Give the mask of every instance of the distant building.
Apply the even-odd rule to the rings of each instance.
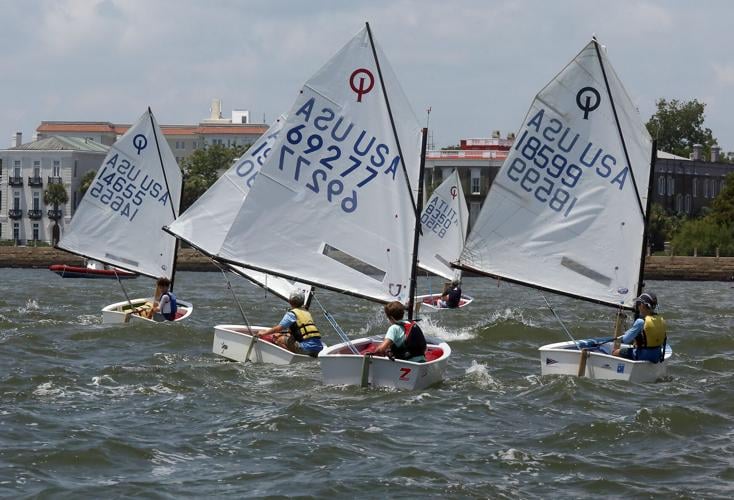
[[[702,156],[702,147],[696,144],[689,160],[659,150],[655,166],[652,190],[652,201],[659,204],[670,214],[683,214],[694,217],[702,215],[703,209],[709,206],[725,185],[725,176],[734,171],[734,164],[720,162],[720,148],[713,146],[710,161],[706,161]],[[472,227],[486,196],[490,186],[514,142],[514,134],[509,134],[506,139],[500,138],[500,131],[495,131],[490,139],[461,139],[459,150],[432,150],[427,152],[425,185],[426,197],[454,169],[458,170],[469,208],[469,227]]]
[[[80,187],[81,179],[86,172],[97,169],[103,160],[109,148],[93,140],[71,137],[48,137],[22,145],[22,134],[18,133],[15,139],[15,145],[8,149],[0,150],[0,240],[13,240],[19,244],[26,244],[36,241],[51,242],[54,221],[58,220],[62,235],[65,225],[70,222],[73,212],[81,198]],[[43,202],[44,192],[51,183],[63,184],[70,200],[56,211],[53,206],[45,206]]]
[[[507,138],[500,138],[500,131],[494,131],[491,138],[469,139],[461,139],[459,150],[432,150],[427,152],[426,159],[425,187],[426,196],[446,178],[455,168],[458,172],[469,209],[469,228],[473,226],[492,182],[497,174],[514,141],[514,134],[508,134]]]
[[[724,188],[726,175],[734,171],[734,164],[719,162],[720,149],[716,146],[712,148],[710,161],[706,161],[702,155],[702,146],[694,145],[690,160],[660,152],[656,161],[653,187],[653,202],[660,204],[668,214],[683,214],[694,217],[702,215],[703,209],[710,206],[713,200]]]
[[[221,144],[226,146],[251,145],[268,129],[267,125],[250,123],[249,112],[244,110],[233,110],[230,118],[222,119],[220,99],[214,99],[210,111],[210,117],[195,125],[161,125],[162,131],[179,165],[195,151],[208,145]],[[51,121],[42,121],[36,130],[38,139],[53,136],[86,138],[109,147],[130,128],[130,124],[116,124],[109,122]]]

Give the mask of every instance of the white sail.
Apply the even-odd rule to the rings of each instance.
[[[420,127],[381,49],[372,46],[367,27],[359,33],[304,85],[283,127],[283,136],[263,165],[222,246],[219,257],[229,262],[380,301],[407,300],[411,267],[413,235],[416,221],[414,203],[419,175]],[[388,94],[402,153],[402,161],[388,111],[385,94]],[[382,80],[375,59],[375,52],[379,61]]]
[[[271,154],[285,122],[285,116],[280,116],[262,136],[203,194],[167,228],[171,233],[193,245],[208,255],[216,255],[219,251],[226,235],[264,162]],[[234,265],[229,265],[232,270],[253,282],[268,289],[278,296],[287,299],[291,293],[297,289],[308,291],[310,286]]]
[[[460,262],[463,268],[602,303],[631,307],[638,287],[651,165],[652,141],[636,109],[610,64],[604,49],[594,39],[536,96],[520,129],[511,151],[494,181],[478,218],[468,237]]]
[[[451,267],[451,263],[459,259],[465,242],[468,221],[466,202],[458,173],[455,169],[434,191],[425,206],[421,215],[422,232],[419,245],[419,266],[423,269],[450,280],[460,277],[460,270]]]
[[[122,268],[153,277],[172,277],[176,239],[160,229],[171,222],[177,217],[182,187],[182,174],[152,112],[148,110],[140,118],[111,148],[93,181],[79,205],[69,227],[62,236],[58,246],[66,250]]]

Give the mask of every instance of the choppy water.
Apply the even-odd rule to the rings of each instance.
[[[734,301],[729,283],[650,282],[648,287],[658,294],[675,353],[666,380],[645,386],[563,377],[539,377],[538,345],[566,339],[539,292],[476,278],[465,278],[464,290],[478,298],[467,310],[435,313],[424,322],[424,330],[450,342],[454,351],[444,383],[417,393],[321,386],[318,365],[282,367],[225,362],[211,354],[212,324],[242,321],[221,275],[214,273],[178,273],[177,294],[195,304],[195,313],[185,325],[108,327],[100,324],[99,308],[122,297],[116,282],[62,279],[47,271],[0,269],[0,497],[141,498],[278,496],[389,497],[585,498],[600,497],[731,498],[734,484]],[[381,334],[386,327],[379,305],[323,291],[317,296],[346,330],[356,334]],[[614,315],[604,308],[550,295],[550,299],[577,338],[607,334]],[[284,303],[235,278],[232,283],[253,324],[275,324],[284,310]],[[153,282],[143,278],[125,282],[132,296],[150,294]],[[312,309],[328,338],[337,340],[324,320]]]

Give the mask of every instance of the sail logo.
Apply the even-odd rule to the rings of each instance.
[[[357,102],[362,102],[362,96],[368,94],[373,89],[375,81],[373,74],[367,68],[359,68],[352,72],[349,81],[350,87],[357,95]],[[366,87],[365,82],[367,82]]]
[[[147,138],[142,134],[138,134],[134,136],[133,141],[133,145],[137,151],[137,154],[140,155],[141,151],[147,147]]]
[[[458,191],[457,186],[453,186],[450,189],[450,193],[453,201],[458,195]]]
[[[590,112],[595,110],[599,107],[601,100],[600,94],[594,87],[585,87],[580,89],[576,96],[576,102],[578,106],[584,113],[583,119],[588,121],[588,116]],[[592,95],[595,99],[592,105]],[[581,100],[585,98],[585,100]]]
[[[399,297],[403,289],[403,285],[401,284],[396,284],[390,283],[389,286],[389,292],[391,296],[395,297]]]

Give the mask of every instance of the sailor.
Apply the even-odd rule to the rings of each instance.
[[[454,279],[444,292],[439,301],[439,307],[444,308],[458,308],[460,304],[462,293],[459,280]]]
[[[666,327],[663,317],[656,312],[657,304],[657,297],[653,292],[642,293],[635,301],[639,311],[639,316],[635,321],[630,329],[626,331],[621,340],[623,344],[634,344],[634,348],[624,348],[616,349],[612,354],[629,359],[649,361],[655,363],[662,362],[664,358],[664,353],[667,340]]]
[[[279,324],[258,333],[258,337],[273,334],[273,342],[278,346],[298,354],[304,354],[316,357],[323,348],[320,333],[314,322],[310,312],[303,307],[305,300],[303,292],[297,291],[291,294],[288,301],[291,307],[282,318]]]
[[[384,305],[384,310],[387,318],[390,324],[382,343],[373,350],[370,354],[377,355],[387,355],[393,358],[402,359],[415,362],[426,362],[425,354],[426,350],[426,343],[424,335],[418,326],[413,322],[407,322],[403,321],[405,307],[400,301],[394,301]]]
[[[152,319],[156,321],[175,320],[177,309],[177,302],[176,297],[170,290],[170,280],[165,277],[159,277],[156,282],[156,288],[154,294],[153,302],[147,301],[142,305],[127,312],[125,316],[125,322],[129,321],[130,314],[135,314],[148,319]]]
[[[153,303],[147,302],[139,308],[134,310],[139,315],[159,322],[168,320],[171,321],[175,320],[177,309],[177,300],[175,295],[170,290],[170,280],[165,277],[159,277],[156,282],[156,288],[154,294],[154,299]]]

